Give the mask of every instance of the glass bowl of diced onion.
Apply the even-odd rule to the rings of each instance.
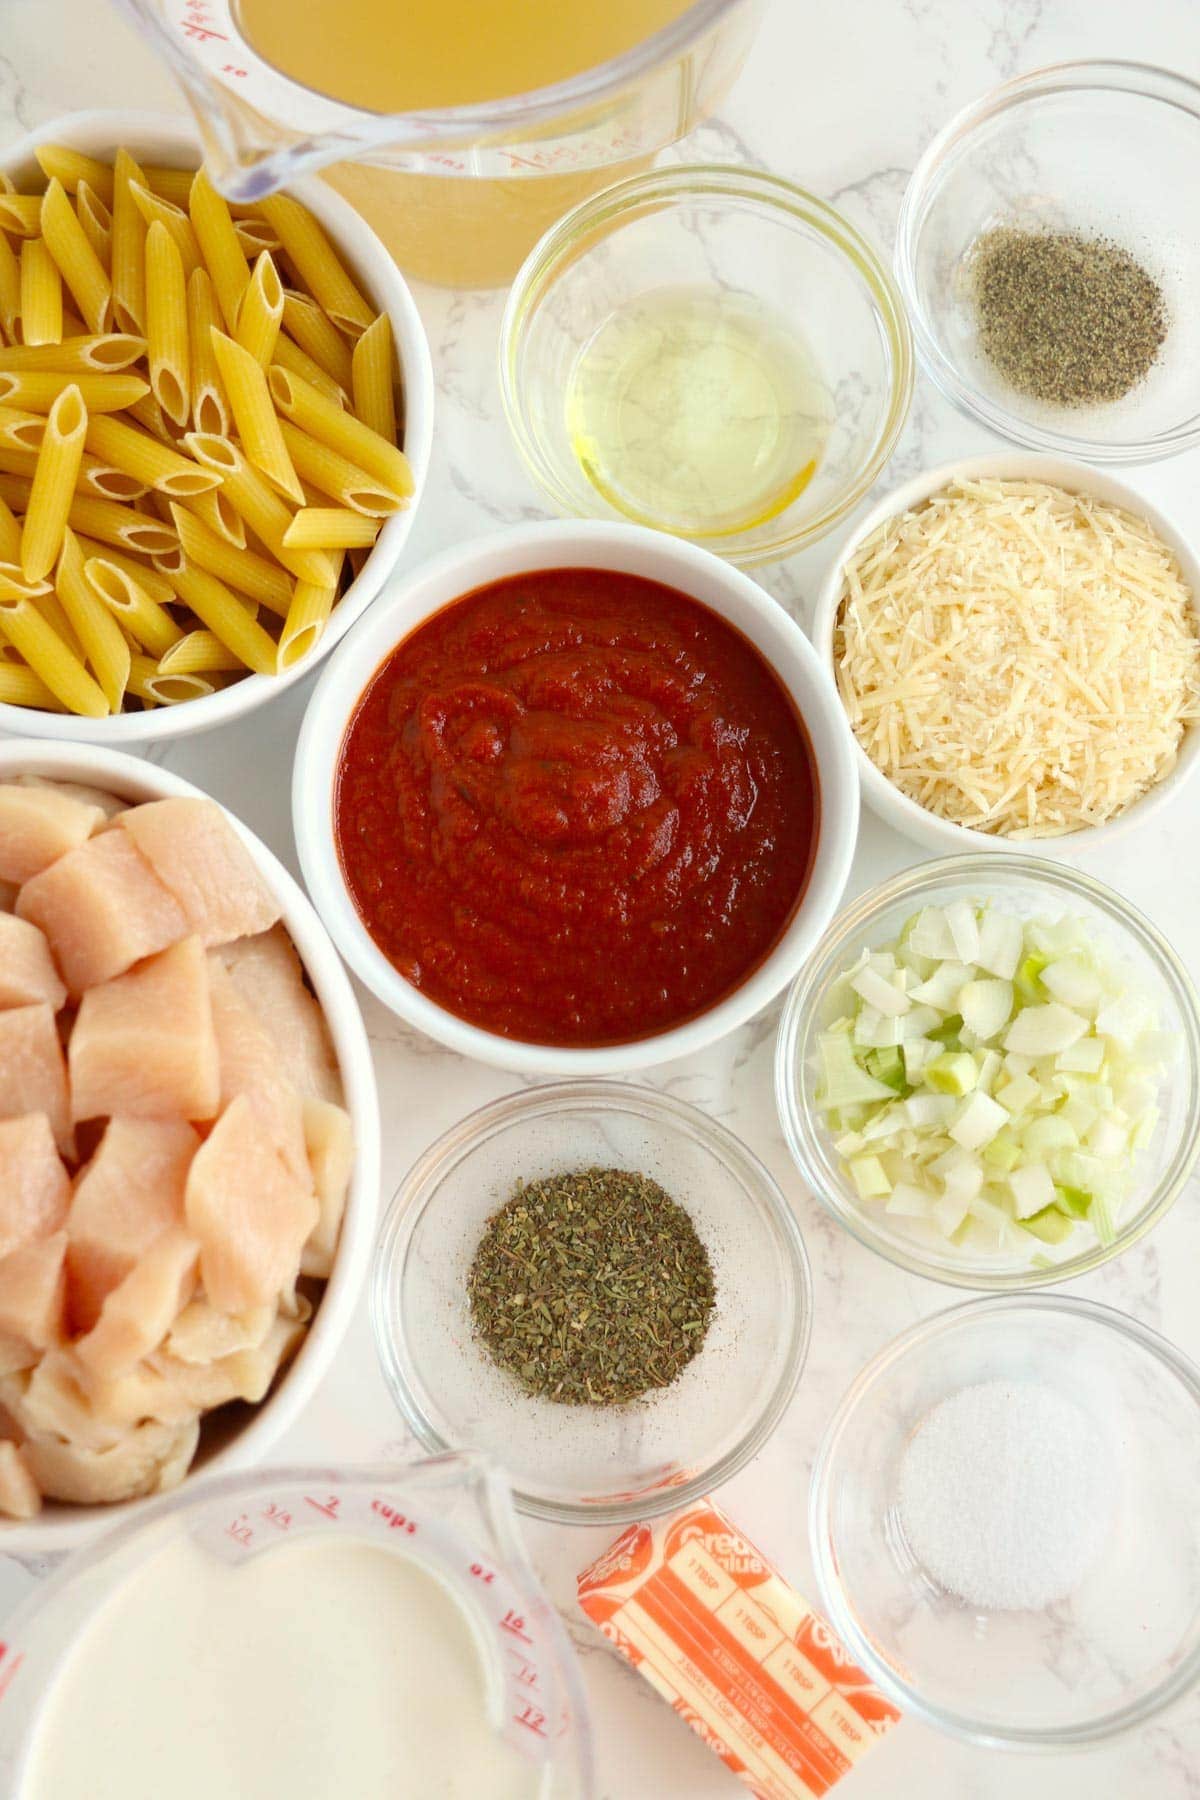
[[[814,1195],[858,1240],[908,1271],[957,1286],[1002,1291],[1056,1283],[1098,1268],[1150,1230],[1175,1202],[1200,1154],[1200,1013],[1190,976],[1169,944],[1145,917],[1104,884],[1065,865],[1030,856],[977,854],[925,863],[866,892],[835,921],[788,995],[776,1047],[777,1107],[791,1155]]]

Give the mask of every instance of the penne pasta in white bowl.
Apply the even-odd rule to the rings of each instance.
[[[358,1304],[374,1242],[380,1178],[380,1126],[373,1065],[361,1015],[349,979],[329,938],[303,891],[261,841],[224,811],[222,831],[230,824],[252,862],[249,887],[259,890],[276,925],[208,953],[224,960],[227,975],[240,983],[239,991],[264,1020],[272,1014],[280,1069],[290,1069],[305,1040],[319,1039],[324,1067],[340,1089],[339,1106],[325,1109],[324,1116],[343,1107],[349,1118],[352,1159],[339,1228],[322,1217],[306,1243],[298,1274],[315,1276],[325,1284],[313,1297],[311,1321],[293,1357],[258,1404],[208,1412],[208,1406],[223,1404],[212,1397],[200,1409],[207,1413],[193,1464],[183,1480],[247,1466],[259,1461],[299,1414],[327,1372]],[[43,978],[57,989],[53,998],[60,1001],[66,988],[84,990],[77,1017],[85,1015],[90,997],[105,993],[105,986],[93,986],[77,958],[94,959],[98,950],[105,954],[102,937],[76,931],[85,894],[79,883],[78,849],[110,862],[117,847],[127,862],[133,857],[144,884],[148,874],[142,852],[158,854],[158,848],[120,823],[122,806],[157,815],[161,831],[162,809],[144,803],[181,801],[193,808],[206,799],[201,790],[141,758],[92,746],[23,741],[0,744],[0,849],[13,844],[13,796],[29,796],[24,819],[25,840],[40,841],[36,862],[46,858],[46,821],[36,817],[36,798],[48,793],[42,782],[56,783],[54,830],[63,833],[62,813],[85,818],[91,808],[90,836],[30,880],[26,865],[24,886],[0,884],[0,925],[8,925],[9,959],[21,934],[36,939],[39,932],[23,920],[38,916],[50,942],[54,941],[53,907],[46,882],[75,858],[74,892],[68,908],[72,956],[65,957],[63,941],[56,950],[65,983],[47,967]],[[7,1551],[66,1549],[153,1503],[153,1497],[102,1504],[69,1504],[48,1499],[38,1515],[27,1519],[0,1518],[0,1549]],[[69,1249],[89,1241],[73,1202],[64,1227]],[[0,1444],[0,1498],[7,1492],[14,1473],[12,1446]],[[193,936],[138,964],[139,971],[163,963],[197,941]],[[280,991],[303,977],[307,996],[300,1010],[283,1002]],[[176,1078],[193,1083],[202,1058],[187,1056],[175,1059]],[[226,1101],[206,1140],[210,1147],[238,1104]],[[85,1270],[68,1264],[68,1317],[75,1312],[72,1283],[85,1279]],[[103,1080],[112,1080],[116,1059],[107,1053],[94,1065]],[[214,967],[209,998],[217,1019],[222,979]],[[81,1357],[89,1341],[86,1336],[66,1345],[67,1362]],[[0,1013],[8,1021],[40,1012],[36,1005]],[[135,1188],[133,1169],[121,1190],[127,1210]],[[147,1058],[155,1067],[154,1079],[164,1076],[169,1058]],[[186,1019],[174,1012],[174,1028],[184,1041],[187,1030]],[[94,1150],[76,1196],[101,1158]],[[82,1116],[89,1108],[75,1106],[76,1090],[71,1086],[71,1114]],[[121,991],[126,976],[106,982],[109,993]],[[82,1067],[71,1057],[71,1082],[82,1078]],[[137,929],[133,913],[125,913],[125,930]],[[190,1138],[189,1126],[166,1122],[166,1130],[180,1129]],[[238,884],[225,882],[216,890],[228,896]],[[34,1239],[33,1246],[54,1244],[55,1237]],[[74,1147],[77,1154],[92,1147],[81,1138]],[[178,1478],[178,1468],[161,1482],[164,1488]],[[24,1091],[22,1107],[39,1111]],[[219,1305],[215,1287],[198,1290],[209,1291],[213,1307]],[[101,1412],[100,1390],[88,1399]],[[152,1422],[161,1416],[157,1408],[143,1415]],[[122,962],[135,948],[126,940]],[[139,1122],[133,1117],[119,1121],[126,1128]],[[300,962],[285,948],[289,937]],[[114,1446],[120,1454],[127,1440],[120,1437]],[[144,1379],[150,1362],[136,1365]],[[211,867],[214,859],[204,850],[202,859]],[[179,1315],[171,1332],[178,1332],[184,1315]],[[287,974],[281,976],[281,946]],[[219,931],[204,940],[211,942],[226,932]],[[7,1427],[0,1429],[0,1440],[10,1435]],[[188,1230],[196,1228],[189,1209]],[[250,921],[251,928],[264,922],[261,917]],[[5,1291],[12,1305],[11,1281]],[[40,883],[41,904],[34,897]],[[184,1311],[195,1314],[194,1303]],[[99,1422],[107,1426],[107,1412]]]
[[[432,443],[433,375],[426,335],[406,284],[375,234],[341,196],[317,180],[233,212],[198,169],[203,151],[190,119],[146,113],[92,111],[48,122],[0,157],[0,170],[16,187],[0,199],[0,732],[121,746],[184,736],[241,717],[309,672],[372,603],[400,559],[424,486]]]

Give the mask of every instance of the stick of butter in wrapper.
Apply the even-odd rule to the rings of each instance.
[[[578,1578],[578,1601],[588,1617],[740,1778],[758,1800],[810,1800],[825,1793],[901,1715],[851,1660],[836,1636],[707,1497],[667,1519],[632,1526]]]

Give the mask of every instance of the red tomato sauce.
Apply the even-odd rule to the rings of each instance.
[[[809,742],[793,705],[759,651],[707,607],[666,585],[605,570],[561,569],[516,577],[481,588],[441,610],[396,647],[365,689],[341,747],[334,802],[337,842],[348,887],[369,933],[394,966],[428,998],[477,1026],[513,1039],[560,1046],[599,1046],[651,1036],[699,1014],[735,990],[773,948],[792,916],[808,880],[818,829],[818,790]]]

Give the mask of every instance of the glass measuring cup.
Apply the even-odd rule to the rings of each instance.
[[[593,1791],[589,1732],[581,1682],[566,1635],[528,1564],[505,1482],[488,1459],[470,1453],[442,1456],[404,1467],[276,1470],[198,1483],[72,1558],[34,1592],[7,1624],[0,1648],[0,1791],[19,1800],[42,1714],[66,1655],[97,1607],[152,1556],[183,1538],[215,1567],[237,1565],[284,1541],[330,1533],[396,1548],[441,1582],[467,1618],[484,1665],[488,1720],[496,1738],[528,1760],[538,1800],[588,1800]]]
[[[249,203],[307,172],[334,164],[328,179],[368,218],[405,270],[451,285],[492,285],[509,278],[543,230],[566,209],[621,174],[645,166],[660,149],[681,137],[720,102],[744,58],[766,0],[695,0],[682,11],[677,0],[661,0],[662,27],[611,59],[535,90],[469,103],[391,113],[348,103],[290,77],[256,48],[243,29],[239,0],[115,0],[171,66],[196,116],[213,177],[234,202]],[[379,42],[379,58],[404,56],[404,0],[376,9],[396,22],[391,34]],[[295,16],[297,33],[314,14],[310,2]]]

